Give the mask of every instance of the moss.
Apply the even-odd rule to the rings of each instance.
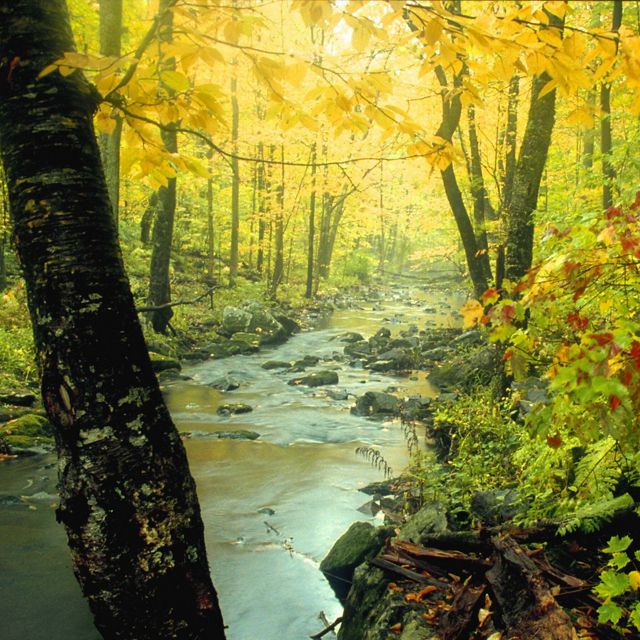
[[[0,429],[0,434],[11,447],[17,447],[26,448],[43,445],[53,445],[54,428],[52,424],[43,416],[31,413],[17,418],[6,423]]]

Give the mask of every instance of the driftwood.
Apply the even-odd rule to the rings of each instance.
[[[318,640],[335,629],[338,625],[342,622],[343,618],[342,616],[338,617],[333,623],[327,624],[326,616],[321,611],[323,621],[326,625],[324,629],[317,633],[310,636],[311,640]]]
[[[489,629],[504,630],[504,637],[522,640],[571,640],[577,636],[571,620],[559,602],[578,613],[577,618],[590,619],[588,628],[598,633],[597,638],[614,638],[609,629],[598,624],[592,616],[601,603],[591,592],[594,585],[553,565],[541,549],[529,550],[510,534],[489,535],[490,529],[480,531],[440,534],[427,537],[436,545],[429,547],[403,541],[388,542],[377,558],[369,562],[388,573],[409,592],[418,590],[418,586],[431,585],[438,588],[429,599],[425,619],[438,626],[439,636],[446,640],[462,640],[471,637],[478,628],[485,634]],[[544,538],[550,533],[544,527],[533,531],[512,529],[514,535],[524,540]],[[411,597],[407,592],[407,602],[423,602],[422,598]],[[450,605],[442,606],[442,601],[451,601]]]
[[[500,608],[501,617],[510,637],[523,638],[539,638],[543,640],[572,640],[576,633],[568,615],[558,604],[539,568],[522,547],[509,536],[492,538],[492,543],[496,551],[494,565],[485,575]]]

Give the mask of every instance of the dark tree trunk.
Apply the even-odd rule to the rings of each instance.
[[[473,226],[469,217],[455,174],[452,163],[447,168],[441,171],[441,175],[446,195],[456,223],[464,249],[467,266],[476,296],[480,296],[488,287],[488,281],[485,275],[487,270],[482,263],[489,260],[488,254],[479,253]],[[450,142],[459,124],[461,113],[461,103],[459,91],[450,91],[444,71],[439,66],[436,70],[438,79],[442,87],[442,122],[436,135]],[[458,76],[453,83],[456,87],[461,83]]]
[[[78,72],[66,78],[55,72],[37,80],[38,72],[73,46],[64,0],[16,0],[0,3],[0,154],[5,168],[18,257],[24,272],[45,408],[55,427],[61,501],[56,515],[66,528],[76,576],[93,612],[97,628],[108,640],[223,639],[224,629],[216,595],[210,579],[198,504],[183,445],[168,413],[152,371],[123,265],[92,123],[94,96]]]
[[[540,98],[539,93],[551,79],[547,74],[543,73],[532,80],[531,103],[526,127],[514,176],[512,194],[507,209],[507,227],[505,276],[512,281],[518,281],[532,265],[534,224],[533,214],[537,207],[539,189],[548,152],[555,118],[555,89]]]
[[[176,190],[177,182],[176,178],[169,178],[166,186],[161,187],[158,191],[158,207],[152,233],[152,249],[149,292],[148,302],[150,306],[162,306],[149,314],[154,331],[165,334],[173,313],[171,306],[163,306],[171,301],[170,272],[170,262],[176,204]],[[172,38],[173,24],[173,15],[170,10],[173,0],[160,0],[159,11],[164,15],[160,30],[160,39],[165,42],[170,42]],[[177,133],[174,125],[170,125],[161,131],[162,140],[167,152],[176,154],[178,149],[177,138]],[[164,70],[175,70],[175,59],[170,58],[161,62]],[[167,89],[167,93],[171,96],[171,91]]]
[[[519,76],[515,75],[511,79],[509,85],[507,115],[507,122],[505,134],[505,150],[504,171],[502,183],[501,206],[502,212],[508,208],[511,198],[516,167],[516,157],[518,108],[519,94]]]
[[[582,164],[585,169],[591,169],[593,166],[593,159],[595,147],[595,131],[593,126],[584,130],[584,137],[582,159]],[[587,104],[588,108],[591,113],[595,112],[596,96],[595,88],[588,91],[587,100]]]
[[[119,215],[120,169],[120,149],[123,121],[117,113],[114,117],[115,125],[111,134],[101,133],[99,139],[103,165],[111,203],[115,220],[118,221]],[[100,20],[100,53],[105,56],[112,56],[119,57],[121,53],[122,21],[122,0],[100,0],[99,8]]]
[[[157,192],[153,192],[150,197],[147,207],[144,212],[140,222],[140,239],[143,244],[148,245],[151,239],[151,231],[158,204],[158,197]]]
[[[316,188],[316,146],[314,142],[312,147],[311,160],[311,170],[312,182],[309,206],[309,220],[308,237],[307,260],[306,290],[305,295],[306,298],[311,298],[313,293],[314,259],[315,231]]]
[[[276,208],[275,231],[274,262],[274,266],[270,289],[270,295],[275,296],[277,289],[281,282],[284,274],[284,194],[285,184],[284,145],[281,148],[281,161],[280,165],[281,171],[280,181],[276,189]]]
[[[603,187],[602,204],[604,211],[613,205],[613,197],[612,193],[613,183],[616,177],[616,172],[611,160],[612,146],[611,108],[611,84],[606,82],[601,85],[600,96],[601,122],[601,147],[603,179]],[[618,32],[622,22],[623,6],[622,0],[613,0],[612,32]]]
[[[485,277],[489,282],[492,276],[489,257],[486,227],[486,220],[490,215],[490,205],[484,182],[479,144],[477,135],[475,119],[475,108],[472,103],[468,108],[468,115],[470,150],[470,174],[471,190],[474,207],[474,227],[477,250],[483,253],[487,259],[481,261]]]
[[[258,213],[258,241],[256,267],[258,274],[261,274],[263,270],[264,257],[265,223],[266,210],[265,201],[265,167],[264,162],[259,162],[257,169]],[[258,149],[258,159],[264,160],[264,151],[263,144],[259,142]]]
[[[239,200],[240,178],[239,163],[237,158],[239,123],[239,108],[237,96],[237,80],[235,64],[231,81],[232,125],[232,137],[234,152],[234,156],[231,160],[232,172],[231,232],[229,286],[234,286],[238,274],[239,258],[239,223],[240,217],[239,206],[240,208]]]

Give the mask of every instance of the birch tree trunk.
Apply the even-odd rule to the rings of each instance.
[[[74,46],[64,0],[14,0],[0,3],[0,158],[5,169],[17,252],[24,274],[42,384],[43,403],[56,430],[60,495],[57,517],[66,529],[76,575],[94,615],[96,625],[105,639],[136,640],[225,638],[222,619],[209,573],[200,512],[183,445],[170,417],[153,374],[124,269],[92,122],[95,96],[78,71],[66,78],[55,72],[37,80],[40,70]]]

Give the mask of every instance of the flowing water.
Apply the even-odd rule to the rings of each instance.
[[[357,331],[368,337],[382,325],[389,327],[394,335],[409,325],[454,326],[460,295],[401,289],[389,300],[354,310],[337,311],[319,322],[316,329],[293,336],[286,344],[251,355],[204,362],[183,371],[193,379],[168,386],[166,398],[179,429],[194,434],[185,440],[191,467],[197,482],[214,582],[218,592],[230,640],[299,640],[322,629],[321,610],[332,621],[342,609],[317,566],[337,538],[356,520],[374,520],[357,510],[369,498],[357,489],[383,476],[354,452],[359,445],[377,447],[393,470],[401,471],[407,455],[398,421],[378,422],[349,414],[356,394],[395,387],[400,395],[433,393],[423,372],[409,378],[396,378],[349,367],[340,357],[344,345],[338,337],[346,331]],[[55,469],[53,456],[8,461],[0,465],[0,637],[4,640],[98,640],[88,610],[72,575],[63,529],[54,522]],[[339,374],[339,385],[309,389],[286,384],[296,373],[262,369],[266,360],[295,360],[307,355],[318,355],[322,361],[307,371],[331,368]],[[260,438],[252,441],[206,438],[211,432],[243,429],[259,432]],[[216,409],[224,402],[242,402],[254,407],[251,413],[226,417],[217,415]],[[241,383],[239,389],[224,393],[207,385],[226,375]],[[19,504],[10,505],[8,496],[32,496]]]

